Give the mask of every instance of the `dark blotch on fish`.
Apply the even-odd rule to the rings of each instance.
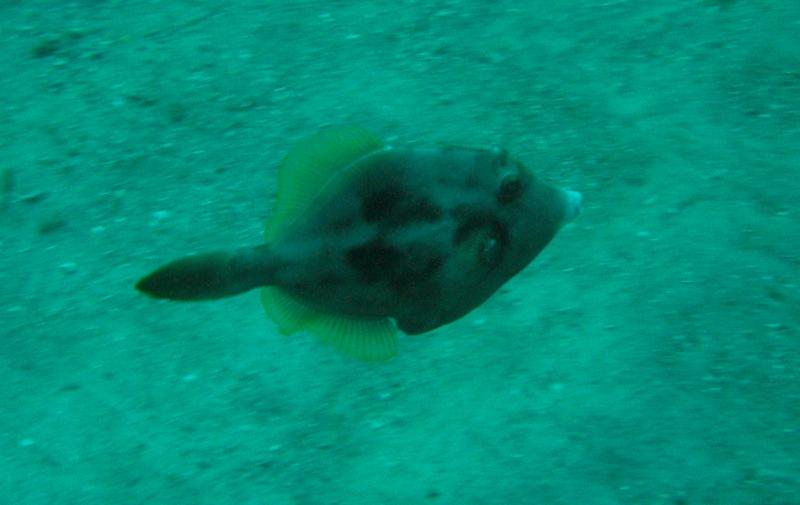
[[[352,248],[346,254],[347,262],[357,270],[365,282],[372,283],[379,281],[384,276],[385,272],[396,271],[403,260],[401,253],[395,249],[385,244],[380,240],[375,240],[366,244]]]

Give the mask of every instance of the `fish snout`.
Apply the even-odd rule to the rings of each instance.
[[[568,223],[578,216],[581,212],[583,198],[582,194],[576,191],[568,190],[564,190],[565,200],[565,206],[566,206],[564,219],[564,223]]]

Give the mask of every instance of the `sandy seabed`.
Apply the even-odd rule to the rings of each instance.
[[[794,505],[800,503],[800,111],[800,1],[779,1],[329,1],[7,1],[0,2],[0,442],[0,504],[287,504]],[[258,243],[274,197],[276,163],[291,144],[324,125],[359,122],[392,142],[440,142],[504,146],[547,179],[584,192],[585,213],[558,236],[537,261],[470,316],[429,334],[402,339],[399,357],[381,366],[351,362],[304,336],[282,337],[263,315],[256,292],[215,303],[179,304],[149,301],[132,290],[137,278],[163,261],[194,251]]]

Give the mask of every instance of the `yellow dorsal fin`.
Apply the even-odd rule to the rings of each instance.
[[[285,156],[279,168],[275,209],[266,226],[265,239],[269,242],[275,240],[290,226],[293,221],[309,207],[320,192],[356,160],[383,146],[381,140],[364,128],[354,125],[327,128],[298,142]]]
[[[385,361],[396,355],[398,342],[398,332],[391,320],[387,318],[375,319],[358,319],[320,310],[305,303],[278,288],[267,287],[262,289],[262,302],[267,315],[277,323],[280,331],[286,335],[305,330],[315,335],[322,342],[330,345],[343,354],[362,361]]]

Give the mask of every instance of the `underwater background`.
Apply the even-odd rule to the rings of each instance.
[[[533,504],[800,505],[800,3],[795,0],[561,1],[99,1],[4,1],[0,7],[0,504]],[[292,143],[328,124],[359,123],[391,142],[501,145],[531,166],[541,177],[584,193],[584,210],[528,268],[467,317],[428,334],[402,339],[399,356],[384,364],[364,364],[340,356],[305,335],[282,337],[264,315],[256,292],[214,303],[180,304],[151,301],[132,289],[137,279],[162,261],[195,251],[258,244],[274,198],[276,166]]]

